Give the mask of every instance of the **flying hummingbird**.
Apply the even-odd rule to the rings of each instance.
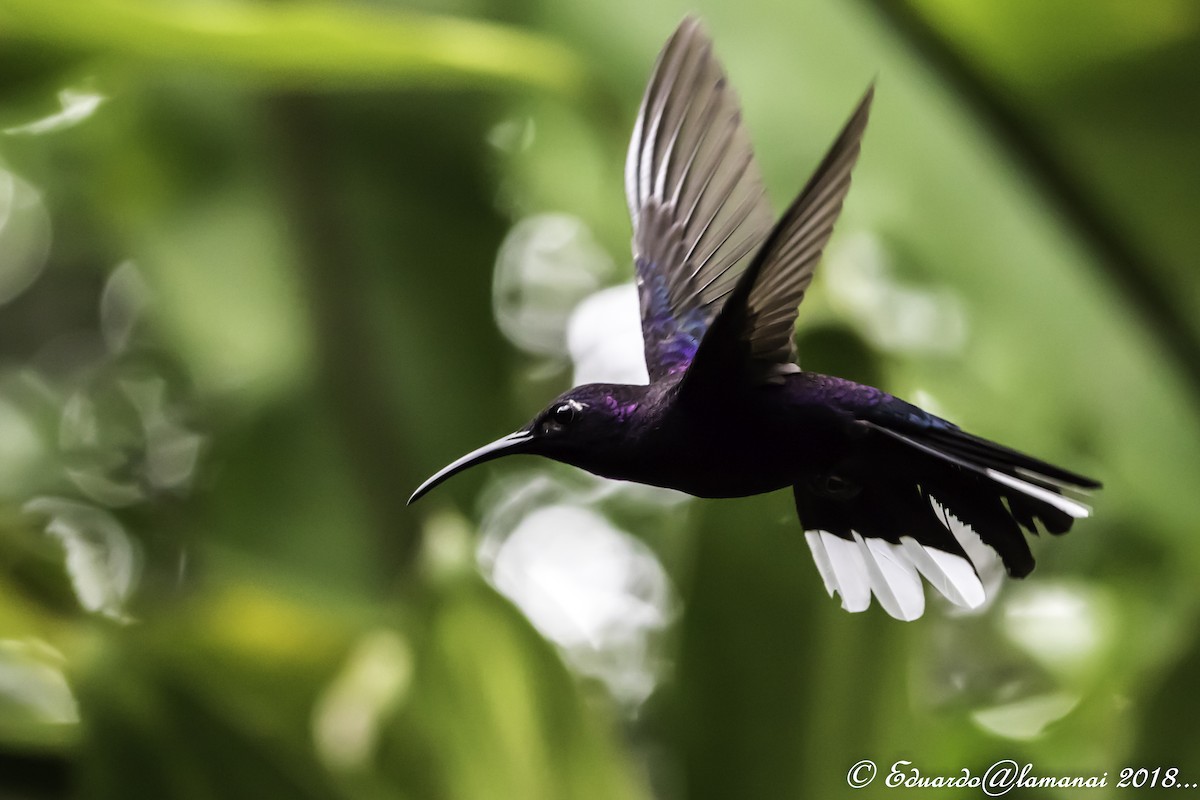
[[[687,17],[667,42],[651,75],[635,124],[624,172],[649,385],[592,384],[576,387],[558,397],[523,428],[454,461],[416,488],[410,503],[461,470],[509,454],[537,454],[610,478],[668,487],[706,498],[746,496],[791,487],[806,539],[826,588],[851,612],[864,611],[873,595],[890,616],[912,621],[925,611],[922,577],[959,607],[976,608],[987,599],[979,574],[981,542],[998,554],[1010,576],[1025,577],[1035,564],[1021,528],[1062,534],[1091,509],[1067,493],[1099,488],[1099,482],[965,432],[953,424],[873,387],[800,369],[793,337],[796,316],[849,187],[875,88],[869,88],[804,188],[778,221],[774,219],[735,96],[699,22]]]

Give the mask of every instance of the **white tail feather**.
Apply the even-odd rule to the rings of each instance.
[[[951,602],[961,607],[972,609],[980,607],[987,599],[984,587],[971,562],[962,556],[923,545],[910,537],[902,537],[898,545],[879,538],[866,538],[852,531],[853,539],[846,539],[826,531],[806,531],[806,539],[829,596],[840,595],[844,609],[855,613],[868,609],[872,593],[887,613],[898,620],[910,621],[919,618],[926,607],[921,575]]]
[[[951,602],[963,608],[972,609],[980,607],[986,600],[986,594],[982,583],[971,563],[965,558],[933,548],[925,547],[910,537],[902,537],[901,542],[915,567],[937,590]]]
[[[925,603],[923,588],[916,569],[902,547],[877,538],[865,539],[856,532],[854,536],[864,555],[864,560],[871,577],[872,590],[887,613],[898,620],[913,621],[924,613]]]
[[[985,473],[993,480],[1006,485],[1019,491],[1028,496],[1051,505],[1074,518],[1084,518],[1090,516],[1091,510],[1088,506],[1052,491],[991,468],[986,468]]]

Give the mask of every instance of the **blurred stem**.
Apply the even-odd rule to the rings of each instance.
[[[402,434],[392,422],[395,415],[387,403],[390,393],[379,377],[384,372],[373,363],[373,340],[358,301],[368,291],[348,223],[336,199],[340,197],[330,172],[328,153],[332,151],[332,136],[317,100],[310,96],[286,94],[268,98],[267,109],[279,156],[286,212],[294,222],[298,263],[304,271],[314,328],[318,363],[318,391],[323,393],[346,446],[351,464],[374,518],[381,566],[389,578],[398,575],[401,586],[411,577],[421,538],[415,515],[406,512],[405,493],[396,489],[411,473],[402,454],[410,452]]]
[[[1117,219],[1113,218],[1084,190],[1061,158],[1057,157],[1036,124],[1018,109],[980,67],[945,37],[910,3],[887,0],[865,0],[898,31],[957,93],[962,101],[988,128],[1059,213],[1097,255],[1110,280],[1120,289],[1129,304],[1137,310],[1144,325],[1174,361],[1176,370],[1190,381],[1195,396],[1200,398],[1200,341],[1188,322],[1188,310],[1174,300],[1170,287],[1154,279],[1153,272],[1143,267],[1155,260],[1136,246]]]
[[[297,2],[256,5],[238,3],[163,4],[133,0],[0,0],[0,40],[27,40],[104,55],[111,53],[192,68],[214,68],[232,71],[240,77],[280,87],[395,86],[484,86],[507,82],[525,85],[578,96],[590,79],[584,63],[566,46],[545,37],[491,22],[423,14],[388,7],[312,2]]]

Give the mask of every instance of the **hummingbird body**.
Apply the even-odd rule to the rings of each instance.
[[[540,455],[610,478],[676,489],[705,498],[741,497],[791,487],[808,544],[826,587],[849,611],[864,611],[873,596],[893,618],[913,620],[925,610],[922,578],[954,604],[975,609],[987,599],[977,566],[995,553],[1013,578],[1026,576],[1035,564],[1022,530],[1063,533],[1091,510],[1067,493],[1100,487],[1088,478],[963,431],[951,423],[871,386],[799,369],[793,336],[796,314],[847,193],[873,96],[870,88],[804,188],[776,223],[767,201],[736,99],[698,21],[685,19],[659,56],[638,114],[626,165],[626,191],[633,224],[634,261],[649,385],[589,384],[566,391],[522,429],[462,457],[434,475],[414,492],[410,503],[453,474],[487,460],[518,453]]]
[[[857,426],[857,417],[885,401],[901,402],[873,388],[834,377],[805,372],[789,375],[780,382],[756,386],[730,385],[722,396],[706,398],[706,403],[679,403],[680,374],[649,386],[625,418],[608,426],[620,440],[603,449],[573,440],[553,457],[601,476],[676,489],[698,497],[719,498],[749,496],[792,486],[796,481],[835,472],[855,439],[866,432]],[[602,399],[612,397],[610,386],[602,388]]]

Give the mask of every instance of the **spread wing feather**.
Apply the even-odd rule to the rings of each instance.
[[[756,260],[760,265],[746,301],[746,323],[740,335],[750,343],[750,359],[767,367],[769,371],[795,371],[797,356],[794,340],[794,326],[798,308],[812,279],[823,251],[829,240],[851,182],[851,171],[858,157],[873,95],[873,86],[867,91],[832,147],[804,189],[782,217]]]
[[[647,365],[651,381],[687,368],[711,321],[771,229],[772,216],[736,97],[712,51],[711,41],[697,20],[687,17],[665,45],[647,87],[635,125],[626,164],[625,185],[634,230],[633,245]]]

